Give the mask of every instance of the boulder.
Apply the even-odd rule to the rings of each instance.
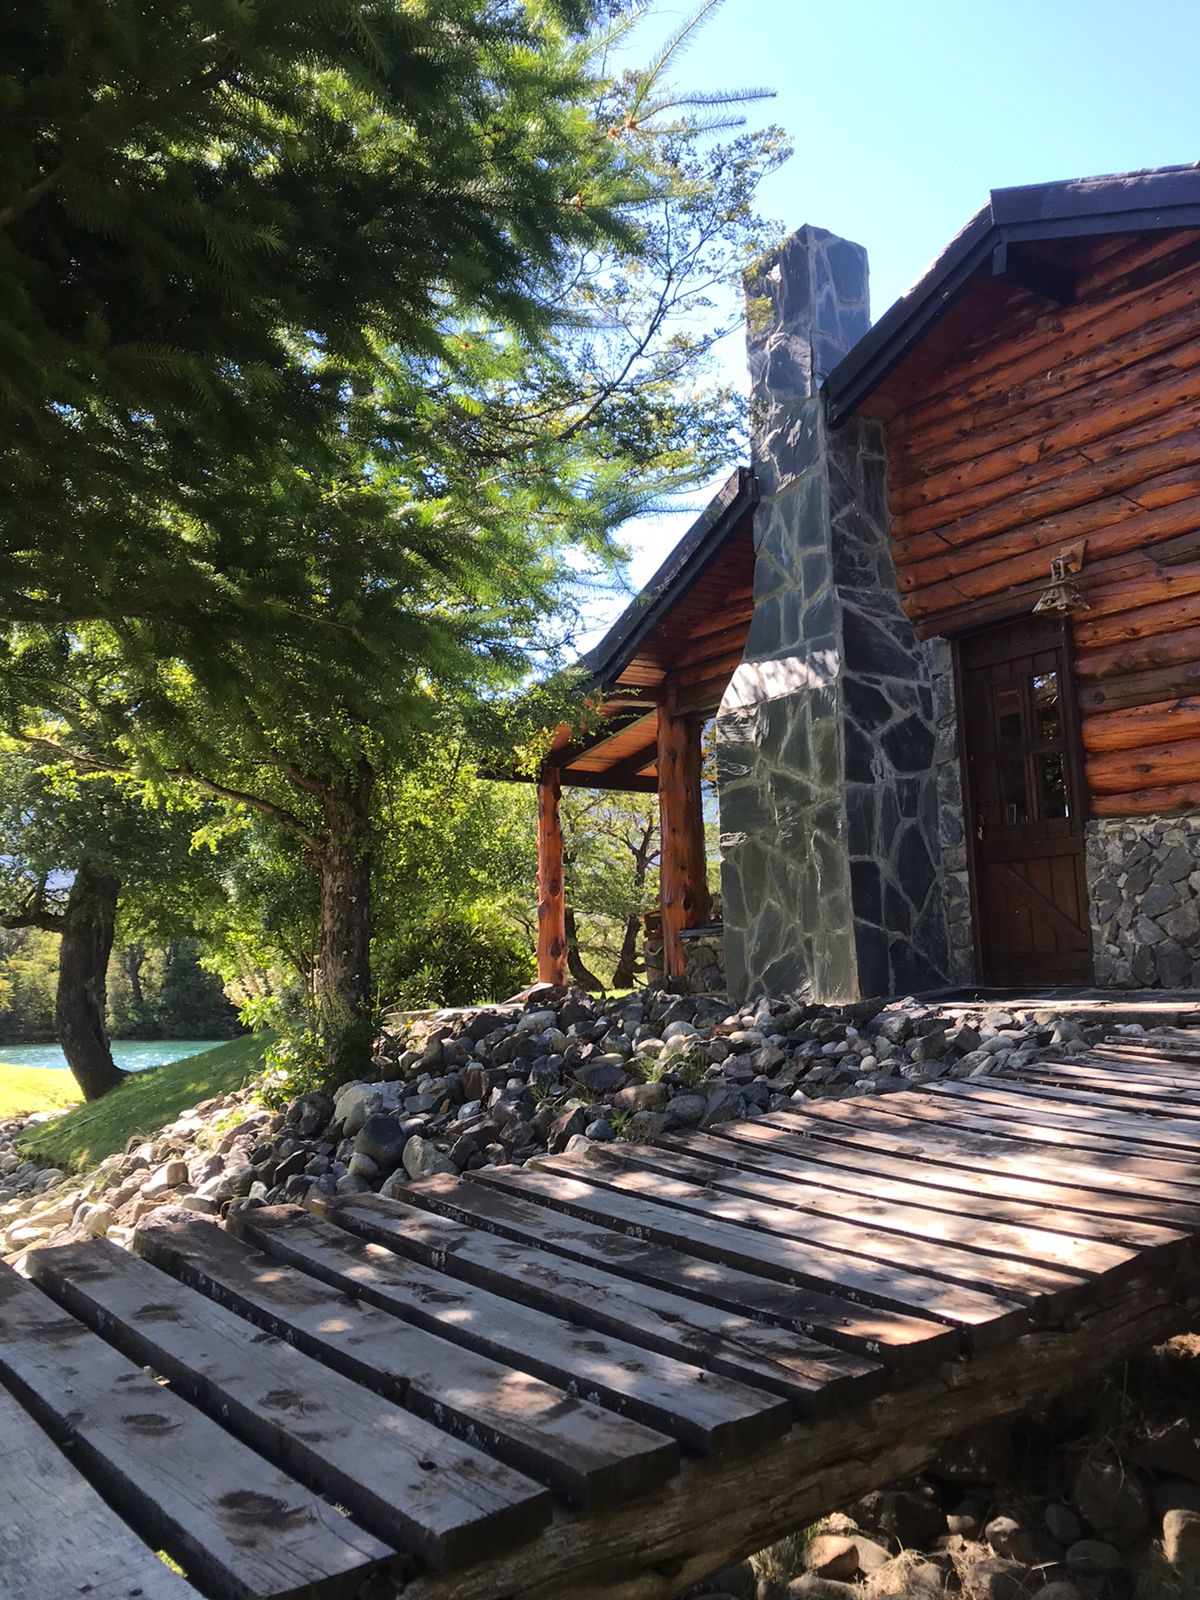
[[[1160,1475],[1185,1479],[1200,1485],[1200,1442],[1196,1439],[1191,1426],[1185,1419],[1179,1418],[1167,1427],[1144,1440],[1135,1450],[1134,1459],[1139,1466]]]
[[[852,1538],[832,1533],[817,1533],[805,1546],[803,1557],[806,1570],[821,1577],[843,1580],[851,1579],[859,1568],[859,1553],[856,1543]]]
[[[1112,1544],[1106,1541],[1085,1538],[1074,1543],[1067,1550],[1064,1558],[1069,1572],[1078,1575],[1091,1575],[1111,1572],[1120,1567],[1122,1559],[1120,1551]]]
[[[1022,1521],[1008,1515],[1000,1515],[988,1522],[983,1535],[996,1555],[1033,1567],[1054,1563],[1059,1557],[1058,1547],[1043,1528]]]
[[[355,1153],[366,1157],[375,1164],[381,1174],[391,1173],[400,1165],[409,1135],[397,1119],[382,1112],[375,1112],[366,1119],[355,1138]]]
[[[962,1574],[963,1593],[970,1600],[1025,1600],[1032,1587],[1032,1574],[1027,1566],[998,1556],[973,1563]]]
[[[338,1090],[334,1103],[333,1121],[341,1125],[343,1133],[348,1136],[356,1135],[372,1115],[381,1109],[383,1102],[381,1085],[361,1082],[354,1082],[343,1086]]]
[[[1083,1526],[1076,1514],[1068,1506],[1052,1502],[1046,1506],[1043,1518],[1047,1530],[1056,1543],[1065,1548],[1081,1540],[1083,1536]]]
[[[708,1102],[704,1095],[693,1093],[684,1093],[673,1096],[667,1103],[665,1109],[667,1115],[686,1127],[698,1127],[705,1116]]]
[[[1162,1522],[1162,1543],[1164,1557],[1173,1567],[1200,1568],[1200,1514],[1192,1510],[1178,1508],[1167,1511]]]
[[[915,1488],[877,1490],[865,1496],[849,1509],[856,1526],[906,1549],[919,1549],[931,1545],[944,1532],[945,1520],[941,1507],[931,1489],[922,1486]]]
[[[1109,1445],[1094,1449],[1081,1465],[1074,1484],[1073,1499],[1084,1520],[1099,1537],[1124,1549],[1150,1526],[1150,1510],[1142,1483]]]
[[[457,1176],[457,1170],[452,1162],[430,1141],[418,1135],[414,1135],[408,1139],[403,1152],[403,1167],[411,1179],[417,1180],[440,1174],[449,1174]]]

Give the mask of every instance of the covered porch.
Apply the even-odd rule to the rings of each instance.
[[[686,976],[685,932],[709,924],[711,910],[706,871],[701,773],[701,737],[741,659],[753,609],[754,564],[753,509],[758,494],[749,470],[736,470],[647,585],[583,662],[589,674],[585,692],[595,714],[586,733],[565,724],[558,729],[538,776],[538,981],[562,985],[567,977],[566,900],[560,798],[565,785],[658,795],[661,845],[660,886],[664,977],[678,982]]]

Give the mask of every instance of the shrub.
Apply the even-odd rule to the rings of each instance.
[[[447,912],[436,918],[403,927],[374,951],[378,992],[390,1005],[409,1010],[458,1005],[501,999],[531,984],[535,974],[526,938],[489,906]]]

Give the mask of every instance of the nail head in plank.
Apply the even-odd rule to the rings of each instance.
[[[30,1258],[32,1277],[67,1309],[93,1325],[127,1355],[152,1366],[186,1396],[291,1473],[334,1498],[368,1528],[440,1570],[533,1537],[551,1518],[550,1494],[539,1485],[353,1383],[107,1241],[95,1240],[36,1251]]]
[[[146,1260],[356,1382],[365,1385],[550,1486],[572,1504],[593,1509],[614,1504],[653,1487],[678,1468],[678,1452],[673,1440],[569,1395],[535,1377],[448,1342],[359,1301],[336,1296],[318,1280],[263,1255],[208,1220],[187,1211],[159,1209],[138,1225],[134,1248]]]
[[[46,1600],[50,1597],[87,1595],[87,1600],[201,1600],[196,1590],[155,1555],[114,1512],[12,1396],[0,1388],[0,1438],[3,1442],[4,1471],[0,1476],[0,1572],[5,1600]]]
[[[352,1600],[372,1573],[391,1560],[394,1552],[245,1446],[123,1356],[9,1268],[0,1264],[0,1375],[57,1444],[70,1447],[73,1461],[151,1546],[166,1549],[202,1588],[239,1600]]]
[[[1027,1309],[1011,1300],[958,1287],[930,1278],[776,1235],[759,1233],[727,1222],[680,1213],[644,1200],[524,1169],[518,1172],[480,1170],[471,1180],[537,1200],[544,1205],[581,1215],[719,1262],[793,1284],[804,1284],[897,1310],[931,1317],[956,1327],[974,1348],[985,1348],[1030,1325]]]
[[[498,1359],[506,1359],[559,1386],[661,1429],[706,1454],[745,1448],[782,1432],[790,1423],[790,1408],[781,1400],[735,1380],[709,1375],[694,1366],[579,1327],[407,1260],[295,1208],[277,1206],[238,1213],[236,1231],[256,1245],[408,1321]]]
[[[760,1323],[667,1291],[612,1277],[601,1270],[534,1250],[432,1212],[373,1195],[345,1196],[332,1203],[329,1215],[341,1226],[405,1256],[584,1327],[592,1327],[709,1370],[749,1382],[789,1399],[803,1416],[820,1415],[849,1400],[861,1400],[885,1387],[886,1371],[881,1364],[822,1345],[794,1331]]]
[[[758,1277],[663,1246],[651,1245],[616,1230],[565,1214],[555,1214],[515,1194],[487,1191],[452,1176],[424,1180],[405,1189],[405,1202],[545,1253],[553,1260],[578,1261],[619,1276],[618,1282],[631,1281],[668,1290],[736,1314],[802,1333],[840,1350],[869,1353],[891,1371],[909,1373],[926,1371],[958,1353],[954,1331],[930,1320],[894,1313]],[[327,1201],[310,1195],[308,1203],[340,1221],[343,1201]],[[358,1227],[352,1214],[345,1219],[348,1226]]]

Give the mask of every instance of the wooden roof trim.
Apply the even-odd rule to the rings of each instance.
[[[837,427],[849,419],[893,369],[925,337],[981,269],[1007,263],[1012,246],[1113,233],[1200,227],[1200,164],[991,191],[988,202],[943,251],[917,283],[892,306],[831,372],[823,387],[831,426]]]
[[[646,585],[594,648],[581,659],[595,689],[614,685],[652,631],[676,607],[736,531],[744,515],[758,502],[758,487],[751,470],[740,467],[735,470]]]

